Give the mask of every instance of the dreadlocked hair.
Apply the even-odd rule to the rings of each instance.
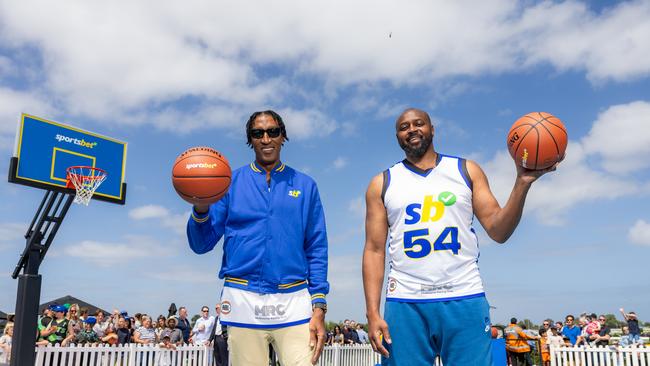
[[[252,141],[251,132],[253,124],[256,118],[261,115],[267,115],[272,117],[278,124],[281,130],[281,134],[285,141],[289,140],[287,136],[285,125],[281,116],[272,110],[261,111],[255,112],[250,116],[246,124],[247,145],[252,147]]]

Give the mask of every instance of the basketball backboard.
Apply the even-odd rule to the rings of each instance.
[[[127,143],[111,138],[60,123],[51,121],[26,114],[22,114],[17,133],[15,151],[10,163],[9,182],[40,188],[73,193],[74,190],[67,188],[66,171],[68,167],[81,165],[104,169],[107,173],[107,178],[94,193],[92,198],[115,203],[124,204],[126,193],[125,172],[127,148]]]

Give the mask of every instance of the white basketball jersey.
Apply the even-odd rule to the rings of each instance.
[[[387,212],[389,227],[389,251],[390,266],[387,285],[387,300],[413,302],[447,300],[480,296],[484,294],[483,286],[478,267],[479,250],[477,237],[472,226],[473,216],[471,183],[467,175],[464,159],[439,154],[438,163],[432,170],[423,171],[405,160],[396,164],[384,173],[384,187],[382,195]]]

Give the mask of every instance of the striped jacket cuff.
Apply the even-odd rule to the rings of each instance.
[[[326,295],[321,293],[316,293],[311,295],[311,300],[312,304],[317,303],[327,303],[326,299]]]
[[[193,208],[192,210],[191,217],[195,222],[199,223],[203,223],[208,221],[209,219],[209,211],[205,213],[199,213]]]

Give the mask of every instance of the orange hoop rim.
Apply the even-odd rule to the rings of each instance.
[[[68,176],[78,176],[82,178],[82,179],[93,180],[102,179],[107,175],[106,171],[100,168],[98,168],[90,166],[71,166],[66,169]],[[101,173],[102,174],[94,175],[86,175],[74,172],[77,169],[87,169],[92,172],[98,171],[97,172]]]

